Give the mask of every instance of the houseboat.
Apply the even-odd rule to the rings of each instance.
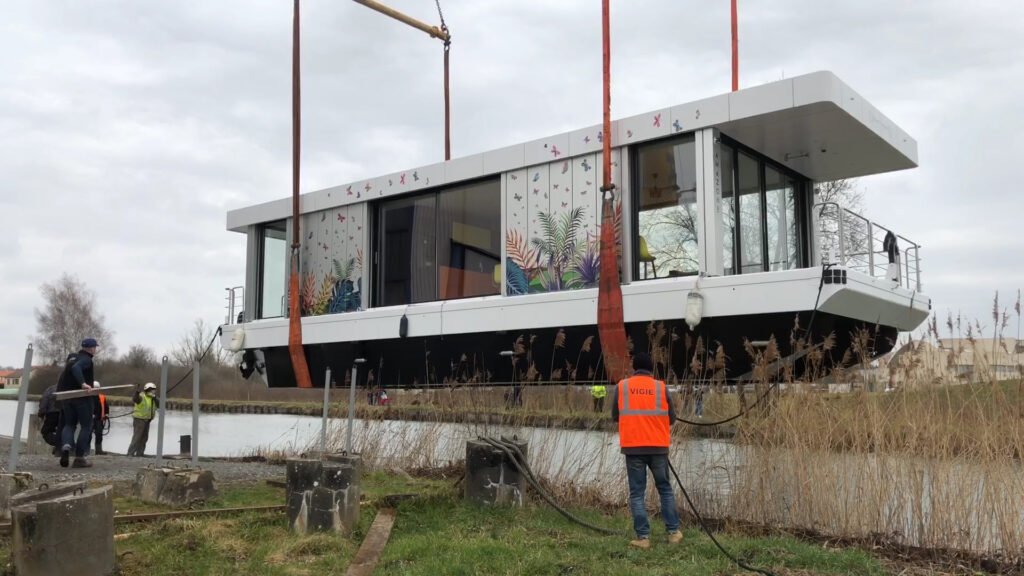
[[[816,184],[917,167],[917,142],[834,74],[822,71],[615,120],[608,135],[598,125],[435,164],[411,168],[303,194],[300,199],[302,332],[304,349],[314,384],[321,386],[328,366],[339,375],[361,358],[359,381],[391,387],[587,383],[605,380],[597,322],[601,195],[601,147],[611,137],[617,238],[624,317],[630,349],[651,352],[659,375],[672,381],[712,378],[728,381],[749,378],[754,367],[768,357],[797,377],[811,366],[810,356],[829,366],[868,360],[891,350],[898,332],[913,330],[927,318],[932,302],[921,290],[920,247],[898,233],[819,196]],[[290,197],[229,211],[227,229],[248,235],[245,289],[231,290],[228,299],[245,303],[229,313],[221,344],[243,353],[241,367],[247,376],[255,371],[272,388],[296,385],[288,350],[288,279],[292,214]]]

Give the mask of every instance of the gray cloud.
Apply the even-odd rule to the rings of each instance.
[[[5,297],[0,298],[0,364],[20,363],[25,337],[35,330],[32,308],[39,305],[38,286],[69,270],[92,287],[122,350],[137,342],[165,351],[196,317],[221,322],[223,287],[239,284],[244,274],[244,238],[224,230],[224,214],[232,208],[290,194],[290,2],[264,1],[85,4],[68,0],[11,4],[0,23],[0,215],[0,269]],[[869,216],[924,244],[924,283],[940,315],[948,308],[985,320],[996,289],[1012,307],[1011,291],[1022,285],[1023,244],[1017,232],[1024,203],[1016,189],[1016,160],[1022,156],[1024,54],[1015,38],[1024,19],[1024,5],[1000,3],[790,2],[740,2],[741,85],[748,86],[822,69],[833,70],[919,141],[921,168],[862,179]],[[433,162],[443,158],[440,42],[344,0],[305,0],[303,4],[303,191]],[[453,152],[458,157],[600,122],[600,3],[592,1],[450,0],[442,2],[452,36]],[[729,87],[728,5],[713,10],[701,3],[659,0],[647,2],[613,2],[613,116],[619,117],[725,92]],[[432,2],[393,0],[389,4],[429,22],[437,22]]]

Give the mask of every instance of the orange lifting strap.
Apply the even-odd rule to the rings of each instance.
[[[610,67],[610,27],[609,0],[602,0],[603,80],[603,153],[602,218],[600,244],[600,272],[598,302],[598,330],[607,380],[615,383],[624,377],[626,371],[627,345],[624,323],[622,295],[618,267],[614,197],[614,186],[611,175]]]

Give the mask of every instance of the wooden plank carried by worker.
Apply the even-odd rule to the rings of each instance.
[[[81,397],[94,396],[108,392],[112,390],[117,390],[129,388],[135,388],[135,384],[127,384],[123,385],[117,385],[100,388],[94,388],[55,392],[54,397],[59,401],[72,399]]]

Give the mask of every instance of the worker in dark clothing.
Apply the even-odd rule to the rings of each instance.
[[[653,364],[649,355],[638,351],[632,358],[633,375],[618,382],[615,393],[616,402],[612,402],[612,419],[618,423],[621,452],[625,455],[629,493],[629,501],[636,538],[630,542],[631,546],[646,549],[650,547],[650,529],[645,502],[648,468],[653,475],[660,500],[662,516],[666,527],[668,542],[673,544],[681,542],[680,520],[669,475],[668,456],[671,439],[670,429],[676,418],[668,387],[663,382],[653,378]]]
[[[95,455],[105,455],[106,453],[102,448],[102,441],[106,426],[109,422],[109,408],[104,394],[98,394],[94,399],[93,428],[95,439]],[[100,381],[94,381],[93,386],[94,390],[100,388]]]
[[[40,433],[47,444],[53,447],[53,455],[59,455],[60,451],[60,444],[62,428],[61,423],[61,412],[60,407],[54,395],[58,386],[54,384],[45,389],[39,404],[37,416],[41,419]]]
[[[71,450],[75,450],[75,458],[72,467],[81,468],[93,466],[85,458],[92,440],[93,417],[93,399],[88,396],[63,400],[61,409],[63,418],[62,447],[60,465],[67,468]],[[82,340],[80,352],[69,355],[57,385],[58,392],[78,390],[91,390],[93,379],[93,358],[98,349],[98,343],[93,337]],[[76,439],[75,432],[77,427],[79,431]]]

